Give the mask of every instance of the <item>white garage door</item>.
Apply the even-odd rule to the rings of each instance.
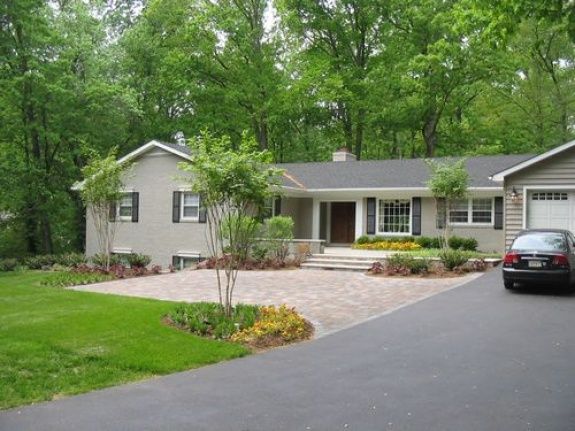
[[[539,191],[535,192],[530,192],[528,196],[527,223],[527,228],[547,228],[568,229],[575,232],[575,192],[571,191]]]

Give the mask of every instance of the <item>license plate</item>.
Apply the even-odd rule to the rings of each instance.
[[[531,268],[542,268],[542,262],[540,261],[529,261],[528,263],[528,267]]]

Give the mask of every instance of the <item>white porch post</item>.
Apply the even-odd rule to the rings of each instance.
[[[319,239],[320,237],[320,203],[321,203],[319,199],[314,198],[313,200],[312,213],[312,239]]]
[[[355,237],[356,241],[362,235],[363,231],[363,222],[365,218],[364,215],[364,211],[363,198],[355,201]]]

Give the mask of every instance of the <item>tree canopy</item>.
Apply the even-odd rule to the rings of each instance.
[[[15,253],[49,253],[83,248],[85,223],[82,200],[70,187],[78,179],[91,151],[104,155],[115,146],[122,155],[152,139],[172,140],[177,131],[192,139],[206,129],[219,136],[229,136],[231,148],[239,150],[245,130],[261,150],[268,150],[274,162],[329,160],[332,151],[345,146],[361,159],[400,158],[541,152],[574,138],[575,100],[574,9],[571,1],[507,0],[495,3],[482,0],[332,0],[134,0],[119,2],[88,0],[11,0],[0,4],[0,212],[12,215],[0,229],[0,255]]]

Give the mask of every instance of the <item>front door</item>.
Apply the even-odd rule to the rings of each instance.
[[[333,202],[331,205],[331,217],[330,240],[331,243],[340,244],[345,244],[352,243],[355,239],[355,202]]]

